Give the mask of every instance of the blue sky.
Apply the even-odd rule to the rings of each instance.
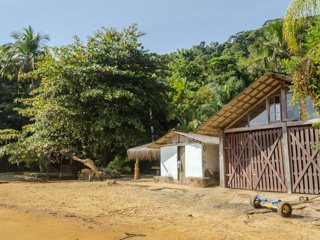
[[[174,0],[66,0],[0,0],[0,45],[12,41],[9,34],[14,31],[21,31],[30,24],[36,30],[49,34],[51,38],[48,46],[59,46],[73,42],[72,36],[77,35],[85,42],[87,36],[91,35],[102,26],[118,28],[120,30],[127,27],[133,23],[137,23],[140,31],[145,32],[146,36],[141,38],[144,47],[152,52],[167,53],[183,48],[189,48],[204,41],[208,44],[213,41],[221,43],[227,40],[229,36],[243,30],[251,30],[261,27],[265,20],[283,17],[291,0]]]

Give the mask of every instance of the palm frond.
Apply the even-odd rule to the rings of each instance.
[[[292,0],[286,12],[283,25],[283,38],[285,42],[287,42],[288,46],[295,55],[298,51],[298,45],[296,37],[296,31],[304,27],[306,22],[306,17],[316,15],[319,13],[318,9],[320,5],[320,0]]]

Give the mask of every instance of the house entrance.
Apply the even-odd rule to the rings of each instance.
[[[178,180],[182,181],[185,177],[185,146],[178,146],[178,156],[177,154],[178,158],[177,160],[178,162]]]
[[[271,130],[266,130],[237,133],[231,133],[226,135],[227,182],[227,187],[262,191],[287,192],[285,168],[283,153],[282,129],[273,129]]]
[[[301,126],[299,127],[289,127],[288,130],[289,146],[290,163],[291,165],[292,192],[298,193],[315,194],[320,194],[320,156],[319,151],[312,146],[319,144],[319,130],[311,126]]]

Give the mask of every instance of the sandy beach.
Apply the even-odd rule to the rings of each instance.
[[[116,180],[116,184],[109,180],[105,182],[61,181],[56,182],[52,181],[46,183],[13,181],[9,179],[8,183],[0,184],[0,239],[6,240],[53,239],[71,240],[104,239],[220,239],[228,240],[245,239],[320,239],[320,227],[313,224],[320,218],[320,201],[295,206],[291,218],[284,218],[274,212],[264,209],[253,209],[249,203],[250,196],[258,194],[271,200],[280,199],[287,201],[297,201],[300,195],[277,193],[265,193],[216,187],[206,188],[198,188],[175,184],[165,184],[155,183],[150,179],[145,179],[138,182],[131,182],[129,178]],[[0,174],[0,180],[5,180],[5,176]]]

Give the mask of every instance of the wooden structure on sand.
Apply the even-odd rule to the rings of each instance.
[[[139,166],[139,161],[146,160],[152,161],[156,160],[160,160],[160,151],[159,149],[155,149],[147,148],[154,143],[149,143],[143,145],[128,149],[127,151],[127,155],[130,160],[134,160],[136,161],[135,166],[134,179],[140,179]]]
[[[219,136],[219,148],[220,186],[224,187],[263,191],[315,194],[320,194],[320,154],[313,146],[319,143],[319,130],[311,124],[320,122],[319,116],[314,114],[316,110],[309,99],[306,109],[311,115],[306,119],[302,119],[299,109],[299,103],[293,106],[290,102],[293,94],[290,88],[291,82],[289,78],[283,75],[272,72],[268,72],[226,105],[195,131],[195,133],[211,136]]]

